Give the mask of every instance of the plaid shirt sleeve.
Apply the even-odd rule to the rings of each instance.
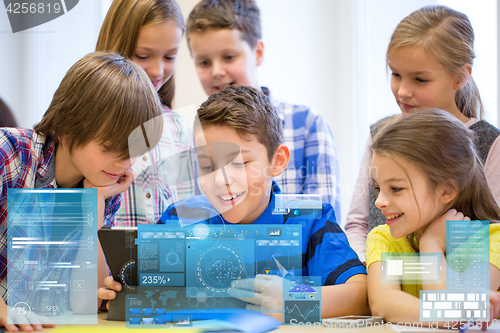
[[[273,102],[275,107],[283,122],[284,132],[284,142],[290,150],[291,155],[288,166],[284,173],[275,179],[285,194],[321,194],[323,202],[330,203],[334,208],[337,222],[341,220],[340,207],[339,170],[336,145],[331,130],[323,117],[306,106],[294,105],[278,102]]]
[[[115,215],[118,210],[120,207],[121,203],[121,199],[122,199],[120,194],[113,196],[106,199],[105,200],[105,209],[104,216],[103,225],[108,226],[115,226]]]
[[[164,111],[164,131],[159,143],[152,151],[137,159],[134,168],[139,174],[137,178],[126,192],[122,194],[122,206],[117,210],[115,225],[120,226],[135,226],[139,224],[147,224],[156,223],[168,206],[173,203],[192,196],[198,193],[192,151],[193,147],[192,140],[192,134],[185,119],[166,107]]]
[[[44,173],[46,170],[50,161],[54,154],[54,145],[49,146],[44,156],[43,151],[46,141],[44,136],[40,135],[32,130],[20,128],[0,128],[0,233],[0,294],[5,300],[7,291],[7,188],[34,188],[37,173]]]

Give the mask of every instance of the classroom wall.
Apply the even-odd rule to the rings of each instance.
[[[483,0],[478,3],[462,0],[414,0],[410,1],[390,0],[310,0],[256,0],[261,10],[265,56],[259,71],[260,84],[270,87],[276,98],[289,102],[308,105],[321,113],[332,129],[338,148],[341,178],[342,222],[345,220],[367,135],[369,125],[384,116],[399,112],[389,87],[389,78],[385,66],[385,50],[392,32],[399,21],[412,11],[428,4],[442,3],[465,12],[470,18],[476,33],[476,51],[478,55],[473,72],[488,110],[487,119],[498,126],[499,103],[498,90],[498,35],[499,0]],[[60,18],[24,32],[12,34],[4,7],[0,7],[0,95],[11,106],[21,126],[31,127],[39,120],[50,103],[52,96],[67,70],[84,55],[94,50],[99,28],[112,0],[80,0],[77,6]],[[198,80],[185,40],[183,40],[176,73],[177,92],[174,107],[190,120],[196,107],[207,98]],[[185,18],[198,0],[178,0]]]
[[[14,111],[20,126],[31,127],[40,120],[43,114],[48,107],[54,93],[68,69],[78,60],[88,53],[94,50],[100,27],[111,1],[105,0],[81,0],[76,7],[59,18],[34,28],[13,34],[8,19],[4,6],[0,3],[0,95]]]

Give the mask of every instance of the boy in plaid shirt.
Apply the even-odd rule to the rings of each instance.
[[[5,326],[10,331],[17,331],[17,326],[8,323],[6,302],[7,288],[7,188],[98,188],[98,226],[114,224],[114,215],[121,202],[119,194],[127,189],[135,176],[131,168],[137,156],[141,155],[158,143],[162,129],[161,109],[157,94],[145,73],[131,61],[112,53],[98,52],[87,55],[71,67],[55,93],[51,104],[40,122],[32,130],[20,128],[0,128],[0,295],[0,326]],[[41,330],[42,326],[34,315],[24,324],[19,325],[22,330]],[[98,267],[100,282],[109,271],[99,246]],[[135,133],[144,131],[147,126],[147,144],[138,140],[130,140]],[[42,237],[43,228],[38,228]]]

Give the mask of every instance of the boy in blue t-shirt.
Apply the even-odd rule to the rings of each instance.
[[[194,125],[194,139],[198,157],[199,175],[199,184],[204,194],[184,200],[169,206],[158,223],[165,223],[169,220],[178,219],[183,223],[187,221],[204,221],[210,224],[230,223],[247,224],[302,224],[302,251],[303,263],[302,276],[321,276],[322,290],[322,317],[330,317],[344,315],[369,313],[366,289],[366,270],[350,246],[344,233],[336,222],[334,210],[330,204],[323,202],[321,212],[311,212],[317,216],[307,218],[296,216],[293,211],[285,215],[273,214],[277,194],[281,194],[280,187],[272,180],[286,169],[290,155],[288,147],[283,144],[283,130],[280,118],[264,93],[254,88],[242,86],[231,86],[210,96],[198,110],[199,121]],[[281,292],[281,288],[275,283],[281,283],[281,278],[276,276],[257,275],[253,286],[256,292],[255,297],[242,299],[258,305],[265,297],[267,292],[273,298]]]
[[[230,85],[250,86],[263,91],[269,98],[281,120],[284,131],[283,143],[289,147],[290,153],[289,166],[275,180],[285,194],[318,194],[322,196],[322,201],[329,203],[334,207],[337,221],[340,221],[340,194],[338,156],[335,141],[329,126],[323,117],[308,106],[296,105],[276,100],[268,87],[260,87],[258,79],[258,67],[262,64],[264,57],[260,12],[255,0],[201,0],[193,9],[186,21],[186,36],[200,82],[206,94],[210,95]]]

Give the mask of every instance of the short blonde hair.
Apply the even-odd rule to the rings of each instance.
[[[132,61],[120,55],[104,52],[95,52],[87,55],[72,66],[63,79],[42,119],[34,128],[38,132],[48,135],[53,135],[56,140],[66,135],[70,153],[75,146],[83,146],[92,140],[96,139],[108,146],[106,150],[117,153],[120,157],[125,158],[138,156],[153,148],[160,140],[163,126],[161,105],[158,96],[149,79],[142,69]],[[140,142],[133,142],[129,147],[129,136],[139,128],[143,129],[148,122],[146,145]]]
[[[475,57],[474,48],[474,33],[468,17],[462,13],[442,5],[424,7],[410,14],[399,23],[392,35],[387,51],[387,65],[389,65],[390,59],[394,52],[402,47],[411,46],[423,47],[427,54],[433,57],[447,69],[451,74],[455,75],[459,69],[466,64],[472,65]],[[455,101],[461,113],[468,117],[482,117],[484,111],[478,88],[471,76],[465,86],[456,92]]]
[[[114,0],[106,16],[100,31],[96,47],[96,51],[110,51],[124,54],[130,58],[133,56],[141,27],[157,24],[173,19],[184,33],[185,27],[183,16],[178,3],[174,0]],[[173,74],[168,81],[164,84],[158,92],[164,105],[171,107],[175,92],[175,82]]]

